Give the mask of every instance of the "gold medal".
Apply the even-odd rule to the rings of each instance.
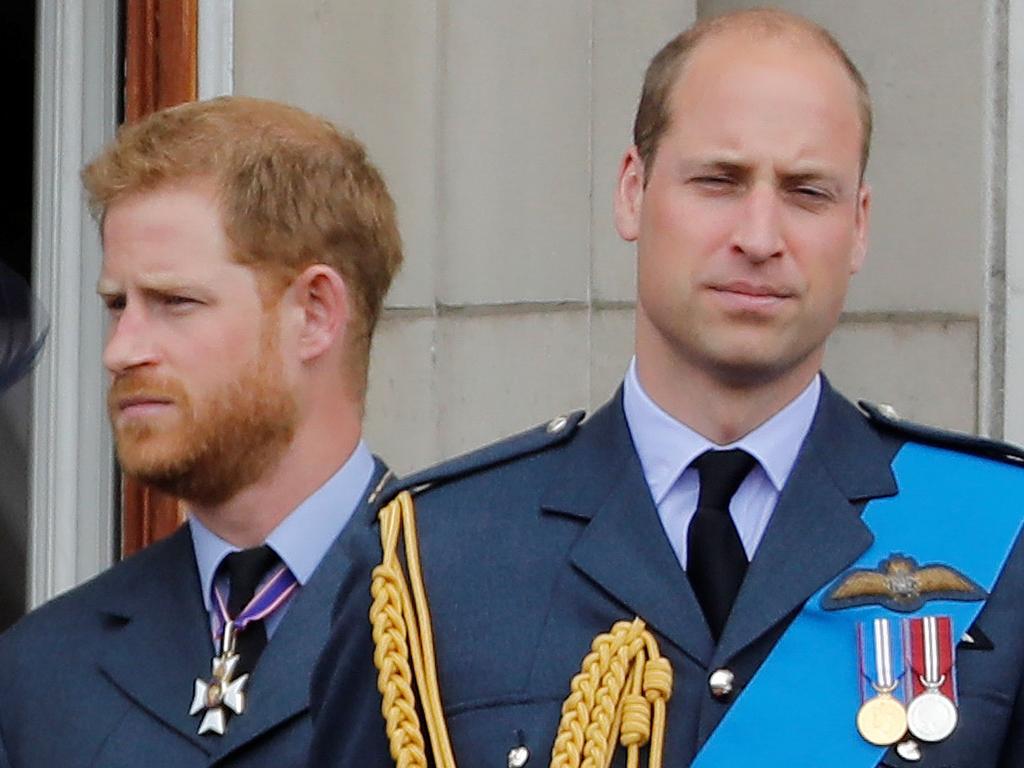
[[[863,685],[862,696],[872,690],[875,694],[864,698],[856,718],[856,725],[859,732],[866,741],[877,746],[889,746],[897,743],[904,737],[908,730],[907,713],[900,692],[903,673],[902,657],[893,651],[902,646],[899,623],[895,624],[888,618],[876,618],[870,624],[858,625],[858,645],[861,651],[861,677],[870,683],[870,689]]]
[[[889,693],[883,692],[865,702],[859,709],[856,721],[858,730],[866,741],[879,746],[889,746],[900,741],[907,732],[907,713],[902,703]]]

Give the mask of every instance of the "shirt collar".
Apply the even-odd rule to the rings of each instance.
[[[765,422],[737,441],[727,446],[717,445],[667,413],[650,398],[639,381],[634,357],[625,378],[623,392],[623,405],[631,436],[656,505],[662,501],[691,462],[708,449],[741,448],[756,458],[776,490],[780,493],[792,469],[801,445],[808,432],[816,410],[821,391],[820,374],[791,402]]]
[[[356,510],[371,481],[375,466],[373,457],[363,441],[359,441],[356,448],[342,467],[294,510],[269,534],[266,541],[293,573],[300,584],[304,585],[309,579],[327,551]],[[227,542],[204,526],[195,516],[189,514],[188,521],[198,568],[204,603],[208,611],[212,610],[212,588],[217,569],[224,557],[240,549]]]

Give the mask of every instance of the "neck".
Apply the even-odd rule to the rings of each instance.
[[[294,438],[278,462],[271,467],[254,483],[241,490],[226,502],[216,505],[190,505],[190,511],[211,531],[234,546],[248,548],[262,544],[273,530],[296,508],[340,469],[353,453],[360,438],[360,422],[357,411],[353,410],[328,417],[321,412],[314,418],[305,420],[297,429]]]
[[[736,379],[725,379],[704,368],[687,364],[657,351],[644,349],[637,340],[637,375],[644,390],[657,405],[674,418],[718,445],[733,443],[748,434],[780,411],[797,397],[811,382],[820,369],[821,354],[806,361],[797,369],[777,378],[746,382]]]

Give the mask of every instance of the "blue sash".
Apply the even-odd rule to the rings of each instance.
[[[831,583],[811,597],[691,764],[693,768],[724,768],[749,764],[752,756],[763,767],[818,768],[822,765],[822,745],[827,745],[829,765],[875,767],[888,749],[869,744],[859,736],[855,723],[860,702],[855,624],[881,616],[950,615],[955,639],[963,636],[985,604],[935,599],[913,614],[896,614],[874,605],[827,611],[821,608],[822,597],[832,587]],[[898,496],[870,501],[862,515],[876,540],[850,568],[876,569],[892,553],[903,553],[923,564],[942,563],[957,569],[990,593],[1024,523],[1024,473],[1018,467],[938,448],[908,442],[898,453],[892,465],[899,489]]]

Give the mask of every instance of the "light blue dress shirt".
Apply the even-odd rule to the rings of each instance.
[[[360,441],[351,455],[340,469],[292,512],[270,533],[265,542],[274,550],[295,576],[300,585],[307,583],[327,551],[350,519],[366,494],[374,472],[375,462],[365,443]],[[203,594],[204,604],[210,616],[212,627],[216,627],[216,609],[213,599],[214,578],[223,557],[240,549],[225,541],[207,528],[193,515],[188,518]],[[265,620],[266,636],[271,637],[288,607],[290,600]],[[222,576],[216,583],[223,594],[227,594],[227,579]]]
[[[624,380],[623,403],[627,424],[662,524],[681,566],[685,571],[687,560],[687,530],[695,513],[699,494],[699,477],[691,462],[707,450],[740,448],[752,455],[758,463],[738,488],[730,503],[730,511],[749,561],[753,558],[814,417],[821,391],[820,375],[815,377],[802,393],[772,417],[736,442],[726,445],[717,445],[671,416],[657,405],[644,390],[637,375],[635,357]]]

